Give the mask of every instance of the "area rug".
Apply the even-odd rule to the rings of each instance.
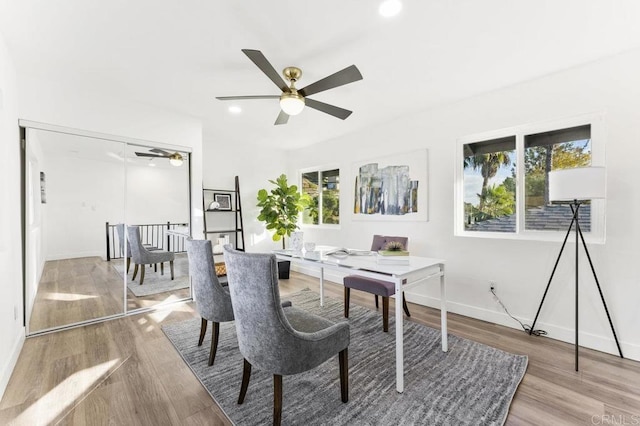
[[[412,322],[405,322],[404,330],[405,370],[405,392],[399,395],[395,389],[395,337],[391,325],[389,333],[382,332],[381,314],[352,304],[349,319],[351,334],[349,349],[349,403],[343,404],[340,399],[339,370],[337,355],[312,371],[283,378],[283,424],[307,425],[502,425],[506,419],[511,401],[527,367],[527,357],[505,352],[449,334],[449,352],[442,353],[440,331]],[[244,404],[237,404],[241,381],[243,360],[239,351],[233,322],[220,324],[220,341],[214,366],[208,367],[207,363],[210,345],[210,332],[201,347],[197,346],[200,318],[166,325],[161,328],[197,377],[235,425],[262,425],[272,423],[273,383],[271,375],[254,368]],[[318,294],[308,289],[285,298],[295,306],[337,321],[343,320],[343,303],[325,297],[325,306],[320,308]]]
[[[144,282],[141,286],[139,282],[140,270],[137,275],[135,281],[132,280],[134,268],[132,263],[128,274],[127,287],[135,296],[141,297],[166,292],[168,292],[189,287],[188,259],[186,253],[180,253],[176,255],[174,262],[174,280],[171,280],[170,268],[168,262],[165,262],[164,269],[164,275],[161,275],[160,265],[155,273],[154,268],[147,265],[145,269],[145,277]],[[122,259],[112,261],[112,266],[122,278],[125,266]]]

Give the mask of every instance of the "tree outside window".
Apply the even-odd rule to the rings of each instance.
[[[303,211],[302,222],[307,225],[334,224],[339,224],[339,169],[326,170],[310,171],[302,173],[302,192],[308,194],[312,200],[308,208]]]

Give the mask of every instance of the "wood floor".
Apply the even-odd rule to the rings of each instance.
[[[196,316],[190,304],[180,304],[169,310],[122,318],[103,323],[27,339],[12,377],[0,405],[0,424],[36,425],[41,424],[84,425],[226,425],[230,423],[161,332],[160,325]],[[529,336],[523,332],[449,313],[449,333],[493,346],[509,352],[529,355],[527,372],[514,398],[506,424],[511,425],[627,425],[640,424],[640,363],[585,349],[581,351],[581,372],[575,373],[573,366],[573,346],[543,337]],[[282,295],[304,288],[317,289],[317,279],[293,273],[291,279],[281,281]],[[439,311],[409,303],[413,321],[439,328]],[[351,302],[373,308],[373,296],[353,291]],[[326,295],[342,300],[342,286],[327,284]]]
[[[124,305],[123,279],[112,266],[117,262],[122,262],[122,258],[107,262],[99,257],[85,257],[50,261],[46,262],[35,299],[30,321],[30,332],[34,332],[123,313]],[[190,297],[189,289],[179,289],[173,291],[137,297],[127,289],[127,310],[132,311],[136,309],[145,308],[170,300],[176,300]],[[180,276],[181,271],[176,268],[176,278]],[[152,268],[148,268],[147,276],[153,272]]]

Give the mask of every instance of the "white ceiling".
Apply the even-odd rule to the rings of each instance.
[[[53,80],[60,84],[73,84],[85,90],[101,91],[203,118],[206,140],[227,143],[252,143],[289,149],[313,144],[424,109],[447,103],[640,47],[640,2],[633,0],[535,0],[405,0],[401,15],[388,19],[377,14],[378,3],[370,0],[273,1],[167,0],[0,0],[0,31],[5,36],[19,72]],[[227,110],[231,103],[214,100],[214,96],[268,94],[279,94],[279,90],[240,50],[244,48],[261,50],[278,71],[292,64],[304,70],[299,88],[355,63],[364,77],[362,81],[314,95],[314,99],[355,111],[345,122],[309,108],[283,126],[272,125],[280,111],[276,100],[255,100],[238,102],[244,113],[232,116]]]

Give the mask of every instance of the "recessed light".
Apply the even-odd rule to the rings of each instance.
[[[384,17],[392,17],[396,15],[400,12],[402,8],[402,4],[400,0],[386,0],[381,3],[379,7],[379,13]]]
[[[228,109],[230,113],[235,114],[240,114],[242,111],[241,107],[234,105],[235,106],[230,106]]]

